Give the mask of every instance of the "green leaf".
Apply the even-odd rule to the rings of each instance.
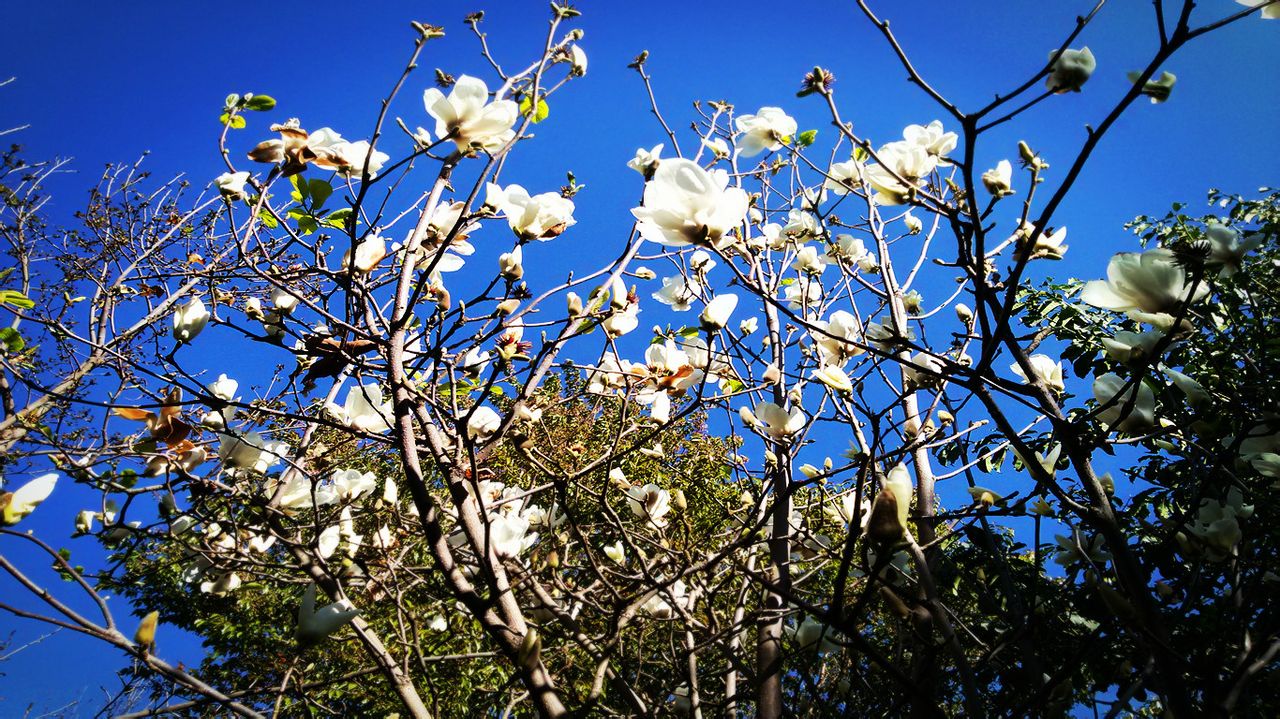
[[[290,182],[293,188],[293,192],[291,194],[291,198],[296,202],[300,203],[310,197],[310,185],[305,178],[300,175],[294,175],[290,177]]]
[[[272,109],[276,106],[276,100],[272,97],[268,95],[254,95],[245,101],[244,106],[246,109],[254,111],[268,111]]]
[[[259,219],[266,228],[273,229],[278,228],[278,222],[274,216],[265,208],[262,208],[259,212]]]
[[[337,229],[345,229],[350,218],[353,218],[353,210],[349,207],[336,210],[328,214],[324,219],[322,224]]]
[[[318,220],[310,215],[304,215],[298,219],[298,229],[300,234],[305,236],[314,233],[319,226]]]
[[[9,305],[23,309],[30,309],[35,306],[35,302],[27,297],[21,292],[14,290],[0,290],[0,305]]]
[[[797,144],[801,147],[807,147],[811,145],[815,142],[818,133],[818,129],[810,129],[800,133],[797,138]]]
[[[7,327],[5,328],[0,328],[0,342],[2,342],[6,350],[12,353],[17,353],[22,351],[25,347],[25,341],[16,329]]]
[[[312,200],[311,206],[313,211],[322,208],[325,202],[333,193],[333,188],[327,181],[320,179],[312,179],[307,184]]]
[[[223,112],[219,119],[219,122],[224,125],[229,125],[233,129],[243,129],[246,125],[245,119],[239,115],[232,115],[228,112]]]
[[[539,98],[537,102],[536,110],[531,114],[530,110],[532,106],[531,100],[527,95],[520,100],[519,109],[523,116],[530,117],[534,124],[540,123],[548,117],[549,113],[549,107],[543,98]]]

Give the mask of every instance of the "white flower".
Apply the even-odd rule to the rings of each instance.
[[[989,193],[996,197],[1002,197],[1013,194],[1012,183],[1012,164],[1007,160],[1001,160],[995,168],[985,171],[981,177],[981,181]]]
[[[846,195],[853,190],[861,186],[861,164],[853,160],[832,164],[827,173],[827,178],[822,185],[824,189],[838,195]]]
[[[1222,266],[1220,276],[1230,277],[1239,269],[1245,255],[1261,243],[1262,235],[1258,234],[1251,239],[1242,241],[1239,232],[1229,227],[1211,221],[1206,227],[1205,233],[1206,239],[1202,244],[1209,249],[1209,264]]]
[[[490,189],[485,203],[491,203],[505,215],[512,230],[521,241],[548,240],[560,235],[565,229],[576,223],[572,216],[575,208],[574,203],[555,192],[542,193],[532,197],[521,185],[513,184],[501,190],[490,182]]]
[[[739,134],[736,138],[736,144],[743,157],[752,157],[765,150],[774,151],[779,149],[794,136],[798,128],[796,121],[778,107],[763,107],[754,115],[742,115],[735,119],[734,123]]]
[[[517,557],[537,541],[538,533],[529,533],[530,525],[528,520],[517,513],[498,513],[489,515],[489,540],[495,554],[501,559],[513,559]]]
[[[1016,248],[1014,257],[1032,259],[1044,258],[1054,260],[1061,260],[1069,248],[1064,243],[1067,233],[1066,227],[1060,228],[1051,233],[1041,231],[1032,245],[1029,238],[1036,232],[1036,227],[1032,223],[1024,222],[1021,227],[1013,236]]]
[[[338,500],[353,502],[370,493],[377,487],[377,476],[372,472],[363,472],[353,469],[338,470],[330,477]]]
[[[812,651],[820,654],[839,650],[841,646],[830,639],[831,630],[824,624],[811,617],[807,617],[797,627],[787,627],[787,632],[795,643],[798,651]]]
[[[722,329],[726,326],[732,313],[738,304],[738,296],[730,294],[721,294],[708,302],[699,319],[704,329],[711,331]]]
[[[261,434],[254,432],[246,432],[238,436],[220,434],[219,456],[226,467],[234,469],[244,469],[260,474],[265,472],[280,461],[287,448],[283,443],[266,441]]]
[[[458,367],[472,377],[477,377],[484,372],[490,361],[491,356],[489,352],[482,351],[477,347],[472,347],[458,360]]]
[[[270,299],[275,309],[280,313],[284,315],[290,314],[296,307],[299,302],[299,298],[286,290],[279,288],[274,288],[271,295]]]
[[[851,381],[847,374],[839,367],[832,365],[826,365],[821,368],[812,372],[813,377],[828,387],[838,392],[849,393],[853,392],[853,386]]]
[[[919,234],[923,229],[923,222],[909,211],[903,214],[902,220],[907,229],[909,234]]]
[[[696,299],[701,290],[701,285],[696,281],[678,275],[670,277],[664,277],[662,281],[663,287],[650,295],[656,300],[671,307],[674,311],[686,311],[691,309],[691,302]]]
[[[1046,81],[1046,87],[1059,94],[1071,91],[1078,92],[1090,77],[1096,67],[1096,61],[1094,56],[1087,46],[1080,50],[1066,49],[1059,56],[1056,50],[1049,53],[1049,58],[1052,62],[1050,73]]]
[[[865,167],[863,171],[866,181],[877,191],[874,199],[879,205],[903,205],[914,188],[922,186],[925,178],[934,170],[938,162],[937,157],[929,152],[926,146],[906,141],[896,141],[882,147],[875,153],[880,163]]]
[[[606,556],[612,561],[620,565],[626,564],[626,554],[624,545],[622,541],[618,540],[613,545],[606,545],[603,549]]]
[[[371,234],[362,239],[356,246],[353,263],[350,248],[344,253],[339,271],[343,272],[353,268],[358,273],[369,273],[387,255],[387,245],[385,239],[377,234]]]
[[[224,197],[235,199],[241,198],[245,196],[245,185],[250,175],[246,170],[241,172],[224,173],[215,178],[214,183]]]
[[[172,321],[173,325],[172,335],[179,343],[189,343],[205,328],[210,317],[209,313],[201,299],[193,296],[187,303],[176,308]]]
[[[1213,398],[1209,393],[1200,383],[1190,376],[1164,366],[1163,370],[1177,388],[1184,393],[1192,406],[1203,406],[1209,404]]]
[[[771,243],[774,249],[780,249],[784,246],[786,241],[790,241],[801,244],[822,236],[822,225],[818,219],[813,213],[802,210],[791,210],[788,214],[788,223],[781,228],[780,237]]]
[[[894,329],[891,318],[887,317],[883,320],[867,323],[864,333],[867,341],[885,351],[890,351],[898,344],[904,341],[912,341],[916,339],[913,331],[909,326],[905,328],[906,337],[901,337]]]
[[[668,619],[672,617],[674,612],[671,602],[682,608],[687,608],[688,602],[686,585],[681,580],[677,580],[668,588],[660,591],[648,599],[641,607],[641,611],[650,616],[661,619]]]
[[[731,154],[731,149],[727,142],[722,138],[718,137],[713,137],[709,139],[703,138],[700,143],[714,154],[717,159],[727,159]]]
[[[238,381],[228,378],[227,374],[220,374],[218,380],[208,386],[208,390],[210,394],[218,399],[228,402],[232,401],[238,389]]]
[[[1028,359],[1034,376],[1054,392],[1063,392],[1065,389],[1062,366],[1060,361],[1056,361],[1047,355],[1041,354],[1033,354]],[[1019,364],[1015,363],[1009,368],[1027,384],[1031,382]]]
[[[319,482],[313,483],[303,472],[291,472],[288,480],[280,493],[279,505],[287,514],[297,511],[334,504],[338,500],[336,487],[333,482]]]
[[[1280,19],[1280,3],[1273,3],[1265,6],[1262,10],[1261,15],[1264,19]],[[1236,0],[1237,3],[1248,7],[1258,7],[1264,5],[1268,0]]]
[[[477,148],[490,152],[498,150],[514,137],[512,127],[518,119],[518,108],[516,103],[510,100],[497,100],[488,104],[488,88],[482,80],[464,74],[457,81],[447,97],[437,88],[429,88],[424,93],[424,104],[428,113],[437,121],[435,130],[437,138],[452,138],[459,152],[468,153]]]
[[[373,149],[368,141],[349,142],[344,140],[339,140],[321,148],[312,147],[317,156],[313,163],[317,166],[333,170],[346,178],[361,179],[367,161],[368,176],[372,179],[389,159],[389,154]]]
[[[791,436],[803,429],[808,419],[799,407],[794,407],[789,413],[783,407],[771,402],[761,402],[755,409],[755,417],[761,424],[764,431],[776,439],[783,439]]]
[[[384,401],[381,387],[376,382],[350,388],[343,406],[339,406],[332,402],[326,404],[325,410],[338,421],[347,426],[362,432],[379,433],[389,431],[393,417],[391,401]]]
[[[836,310],[826,321],[816,320],[811,323],[817,331],[811,331],[810,335],[818,348],[823,364],[843,368],[851,358],[863,353],[864,349],[858,344],[861,338],[858,322],[852,314],[843,310]]]
[[[748,208],[748,195],[742,188],[728,188],[729,176],[723,170],[708,171],[688,159],[675,158],[662,162],[644,189],[644,205],[633,209],[632,213],[639,222],[638,229],[644,239],[663,245],[682,246],[693,244],[716,244],[733,228],[742,222]]]
[[[652,177],[661,162],[660,155],[665,144],[661,143],[648,150],[638,148],[632,160],[628,161],[627,166],[648,178]]]
[[[1127,364],[1141,362],[1153,353],[1155,347],[1165,336],[1164,332],[1153,330],[1140,333],[1136,333],[1129,331],[1117,331],[1113,338],[1105,338],[1101,340],[1108,357],[1116,361]]]
[[[1178,265],[1172,252],[1162,247],[1138,253],[1120,253],[1112,257],[1107,268],[1108,280],[1092,280],[1086,284],[1080,296],[1083,301],[1093,306],[1120,312],[1131,311],[1152,314],[1176,312],[1182,303],[1199,301],[1209,293],[1209,287],[1202,281],[1193,289],[1185,271]]]
[[[835,241],[828,254],[846,263],[855,264],[869,254],[863,241],[849,234],[841,234],[836,236]]]
[[[819,254],[818,249],[814,246],[806,246],[801,248],[797,254],[792,268],[800,274],[817,275],[822,274],[826,267],[827,263],[827,258],[825,254]]]
[[[638,314],[639,310],[637,305],[631,304],[624,310],[612,314],[603,321],[601,325],[605,332],[612,338],[617,338],[629,333],[638,327]]]
[[[32,513],[37,507],[49,497],[53,490],[59,477],[54,473],[48,473],[31,480],[12,492],[0,493],[0,508],[4,512],[0,516],[0,524],[7,526],[15,525],[21,520]]]
[[[703,250],[699,249],[690,254],[688,258],[688,264],[690,268],[701,275],[704,275],[714,268],[717,264],[712,258],[711,254]]]
[[[937,158],[944,158],[955,149],[958,143],[958,135],[954,132],[946,132],[940,120],[934,120],[928,126],[914,125],[908,125],[903,132],[904,140],[909,144],[921,147],[929,154]]]
[[[757,331],[758,327],[758,318],[753,316],[743,320],[739,324],[739,330],[741,334],[748,335]]]
[[[508,253],[501,253],[498,259],[500,275],[506,279],[515,280],[520,280],[523,276],[522,253],[522,246],[518,246]]]
[[[945,366],[939,358],[923,352],[919,352],[911,357],[901,366],[904,382],[914,388],[937,388],[946,384],[941,376],[945,370]]]
[[[220,575],[215,579],[203,581],[200,586],[202,592],[218,596],[226,596],[241,586],[242,580],[236,572],[228,572]]]
[[[311,645],[317,643],[343,627],[360,613],[344,598],[316,610],[316,585],[313,581],[305,590],[303,599],[299,608],[296,635],[297,640],[304,645]]]
[[[432,631],[443,632],[448,630],[448,624],[446,619],[442,615],[436,614],[429,619],[427,625]]]
[[[1099,405],[1111,405],[1097,415],[1097,419],[1111,429],[1133,434],[1149,429],[1155,425],[1155,398],[1152,389],[1140,381],[1130,383],[1113,373],[1098,376],[1093,383],[1093,394]],[[1124,390],[1125,386],[1132,384],[1128,389]]]
[[[502,418],[496,411],[486,405],[475,408],[467,422],[468,435],[473,439],[484,440],[493,435],[501,426]]]
[[[870,511],[870,516],[865,524],[867,532],[876,532],[880,540],[891,534],[896,538],[901,538],[907,530],[907,521],[914,492],[914,488],[908,471],[904,465],[899,464],[893,468],[880,481],[881,489],[874,499]],[[881,526],[892,521],[891,527]]]
[[[661,528],[666,526],[667,521],[665,517],[670,510],[670,495],[668,491],[660,488],[655,484],[649,483],[641,487],[634,486],[627,490],[627,500],[630,510],[637,517],[646,519],[656,527]]]
[[[815,280],[802,279],[799,281],[786,286],[784,290],[784,297],[791,309],[799,309],[803,307],[812,307],[821,303],[822,295],[822,288],[819,282]]]
[[[572,44],[569,49],[569,53],[571,66],[571,74],[578,76],[584,76],[587,70],[588,64],[587,56],[584,50],[577,44]]]

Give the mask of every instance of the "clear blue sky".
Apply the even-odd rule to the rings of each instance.
[[[540,45],[548,14],[547,3],[375,2],[356,5],[322,1],[293,6],[138,1],[123,3],[18,3],[6,9],[7,39],[0,47],[0,77],[17,76],[17,82],[0,90],[0,128],[30,123],[30,130],[4,138],[25,145],[28,160],[72,155],[80,175],[60,179],[53,212],[66,216],[79,207],[102,165],[152,152],[146,164],[158,178],[180,172],[201,186],[222,170],[216,147],[218,109],[229,92],[269,93],[280,102],[268,119],[258,115],[233,141],[237,151],[268,137],[268,122],[297,115],[309,129],[329,125],[350,139],[365,137],[373,126],[378,104],[402,66],[412,42],[411,18],[447,26],[448,38],[431,43],[394,110],[410,126],[432,126],[419,101],[434,68],[489,77],[462,17],[479,6],[489,11],[484,26],[500,58],[512,65],[530,58]],[[724,99],[748,113],[763,105],[779,105],[819,133],[820,147],[833,136],[820,101],[793,96],[803,75],[817,63],[835,71],[841,112],[876,143],[897,139],[903,126],[943,117],[920,92],[909,86],[889,49],[849,2],[581,2],[590,71],[563,93],[505,177],[538,192],[557,189],[570,169],[589,187],[578,197],[577,228],[557,242],[529,249],[557,269],[593,267],[616,254],[630,227],[629,209],[640,192],[640,178],[624,166],[636,148],[665,140],[649,113],[639,79],[624,65],[642,49],[651,50],[649,70],[672,126],[687,127],[692,99]],[[1135,214],[1161,212],[1177,199],[1200,204],[1208,186],[1247,193],[1278,180],[1280,88],[1273,71],[1280,52],[1280,22],[1252,18],[1186,49],[1168,68],[1180,78],[1169,103],[1140,104],[1116,126],[1056,219],[1070,228],[1071,255],[1054,273],[1099,277],[1110,253],[1135,246],[1120,226]],[[973,108],[1037,70],[1075,19],[1094,4],[1078,0],[974,2],[879,1],[872,4],[889,18],[922,74],[963,108]],[[1092,47],[1100,66],[1082,94],[1057,97],[982,146],[979,166],[1015,155],[1015,141],[1025,139],[1063,168],[1084,138],[1083,125],[1099,121],[1155,44],[1150,3],[1115,0],[1078,43]],[[57,638],[0,667],[0,715],[15,715],[30,701],[49,709],[81,696],[93,708],[121,659],[86,640]],[[69,534],[78,499],[55,495],[36,530]],[[1232,0],[1202,0],[1196,16],[1203,21],[1238,9]],[[19,644],[41,630],[0,616],[0,637],[13,627]],[[198,662],[191,645],[161,645],[166,658]],[[398,158],[407,146],[398,137],[382,148]],[[88,539],[70,545],[86,552]]]

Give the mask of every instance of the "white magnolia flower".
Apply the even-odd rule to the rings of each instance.
[[[384,238],[375,233],[365,237],[357,244],[353,261],[350,248],[344,253],[339,270],[344,272],[352,268],[356,273],[368,274],[387,255],[387,244]]]
[[[1190,376],[1167,367],[1162,367],[1163,371],[1178,389],[1183,392],[1192,406],[1204,406],[1209,404],[1213,398],[1205,388],[1200,383]]]
[[[783,439],[791,436],[803,429],[807,422],[807,418],[799,407],[794,407],[789,413],[783,407],[771,402],[761,402],[755,409],[755,417],[760,423],[765,432],[776,439]]]
[[[384,401],[381,387],[376,382],[350,388],[343,407],[331,402],[327,403],[325,409],[335,419],[345,425],[362,432],[380,433],[390,430],[393,417],[391,401]]]
[[[1094,56],[1087,46],[1080,50],[1066,49],[1059,56],[1056,50],[1049,53],[1049,58],[1052,62],[1049,76],[1046,80],[1046,87],[1059,94],[1072,91],[1079,92],[1085,82],[1089,79],[1096,67],[1096,61]]]
[[[227,468],[248,470],[260,474],[264,473],[281,460],[287,450],[287,445],[279,442],[269,442],[258,432],[246,432],[237,436],[226,434],[220,434],[219,457]]]
[[[738,303],[738,296],[731,294],[721,294],[708,302],[700,317],[703,328],[712,331],[723,329],[728,323],[730,317]]]
[[[791,309],[800,309],[806,307],[813,307],[819,305],[822,299],[822,286],[816,279],[803,279],[788,285],[784,289],[783,296]]]
[[[649,598],[640,608],[643,613],[658,619],[670,619],[674,614],[673,604],[682,608],[687,608],[689,603],[686,586],[682,580],[676,580],[672,585]]]
[[[910,235],[918,234],[923,231],[923,222],[909,211],[903,214],[902,220]]]
[[[353,502],[370,493],[376,488],[378,477],[372,472],[363,472],[353,469],[337,470],[331,477],[331,481],[338,500],[342,501]]]
[[[487,85],[479,78],[463,75],[457,81],[447,97],[437,88],[429,88],[424,93],[424,104],[428,113],[437,121],[435,130],[437,138],[452,138],[459,152],[468,153],[475,149],[482,149],[489,152],[497,151],[514,137],[513,126],[518,118],[518,108],[516,103],[510,100],[497,100],[489,104],[489,95]]]
[[[841,234],[836,236],[834,243],[828,252],[829,256],[837,259],[846,264],[856,264],[869,254],[863,241],[849,234]]]
[[[298,624],[295,637],[302,645],[312,645],[321,641],[340,629],[360,614],[345,598],[316,609],[316,595],[317,587],[314,582],[308,585],[298,612]]]
[[[11,526],[16,524],[31,513],[51,495],[59,477],[56,473],[48,473],[31,480],[12,492],[0,492],[0,508],[2,512],[0,516],[0,525]]]
[[[838,195],[845,195],[862,185],[862,165],[856,161],[851,160],[846,162],[832,163],[827,173],[827,178],[822,185],[824,189]]]
[[[867,531],[871,531],[877,520],[889,520],[893,522],[894,533],[898,537],[903,536],[907,530],[907,521],[914,492],[914,488],[909,472],[904,465],[899,464],[890,470],[880,481],[881,489],[872,502],[870,517],[865,525]],[[887,534],[886,528],[876,524],[875,531]]]
[[[879,205],[903,205],[914,189],[923,186],[924,180],[938,165],[938,158],[929,152],[926,146],[904,140],[886,144],[876,152],[879,163],[863,168],[864,177],[876,192],[874,199]]]
[[[739,324],[739,330],[741,334],[748,335],[757,331],[758,327],[758,318],[753,316],[743,320]]]
[[[516,558],[535,543],[538,537],[536,532],[530,533],[530,523],[526,518],[515,512],[497,513],[489,515],[489,540],[495,554],[501,559],[512,559]]]
[[[238,574],[234,572],[227,572],[219,575],[215,578],[201,582],[200,587],[201,591],[216,596],[226,596],[240,587],[243,581]]]
[[[1133,382],[1127,390],[1123,389],[1130,383],[1112,372],[1098,377],[1093,382],[1093,394],[1099,405],[1111,405],[1097,415],[1098,420],[1110,429],[1135,434],[1155,426],[1155,399],[1153,391],[1144,383],[1140,381]]]
[[[389,159],[389,154],[373,149],[368,141],[349,142],[344,140],[339,140],[321,148],[313,148],[316,152],[317,156],[313,163],[318,166],[333,170],[346,178],[357,179],[362,177],[367,162],[368,177],[373,178]]]
[[[714,268],[717,264],[709,253],[704,250],[699,249],[690,254],[688,258],[688,264],[690,268],[701,275],[704,275]]]
[[[1262,8],[1261,16],[1265,19],[1280,19],[1280,3],[1273,3]],[[1237,3],[1249,7],[1258,7],[1263,5],[1269,0],[1236,0]]]
[[[1206,240],[1202,243],[1209,251],[1209,264],[1221,266],[1220,276],[1230,277],[1239,269],[1245,255],[1261,243],[1262,235],[1258,234],[1248,240],[1242,240],[1239,232],[1234,229],[1211,221],[1205,228]]]
[[[691,302],[696,299],[702,288],[696,280],[688,279],[683,276],[678,275],[670,277],[664,277],[662,281],[663,287],[651,295],[654,299],[676,311],[688,311],[691,307]]]
[[[214,179],[214,183],[224,197],[235,199],[246,197],[245,185],[251,173],[245,171],[232,173],[228,172],[220,175]]]
[[[613,338],[617,338],[629,333],[638,327],[638,305],[632,303],[624,310],[615,312],[605,319],[601,325],[607,335]]]
[[[1053,391],[1058,392],[1065,391],[1063,371],[1060,361],[1056,361],[1047,355],[1041,354],[1034,354],[1028,358],[1034,376]],[[1026,383],[1031,382],[1019,364],[1015,363],[1009,368]]]
[[[837,651],[842,647],[831,639],[832,629],[812,617],[806,617],[797,627],[786,627],[786,632],[796,645],[798,651],[808,651],[820,654]]]
[[[722,138],[718,137],[713,137],[709,139],[703,138],[700,143],[714,154],[717,159],[727,159],[731,154],[731,149],[727,142]]]
[[[665,144],[661,143],[648,150],[642,148],[638,148],[632,160],[628,161],[627,166],[648,178],[652,177],[661,162],[660,155]]]
[[[468,434],[471,438],[483,441],[493,435],[501,427],[502,417],[490,407],[482,405],[474,409],[467,423]]]
[[[802,244],[822,236],[823,231],[821,223],[813,213],[802,210],[791,210],[788,214],[788,222],[781,229],[780,235],[771,245],[773,249],[782,249],[787,241]]]
[[[606,545],[603,549],[606,556],[612,561],[620,565],[626,564],[626,554],[624,545],[621,539],[611,545]]]
[[[729,231],[742,222],[748,208],[748,195],[742,188],[728,187],[729,175],[722,170],[708,171],[688,159],[675,158],[662,162],[644,189],[644,205],[633,209],[632,213],[639,221],[638,230],[645,239],[662,245],[685,246],[692,244],[718,244]]]
[[[218,380],[212,383],[207,387],[210,394],[218,399],[228,402],[233,401],[239,385],[237,381],[228,377],[226,374],[220,374]]]
[[[489,182],[490,189],[485,204],[491,203],[505,215],[512,230],[521,241],[549,240],[559,235],[568,227],[576,223],[573,216],[575,207],[572,201],[555,192],[542,193],[532,197],[521,185],[513,184],[501,189]]]
[[[484,372],[490,361],[491,357],[490,353],[486,351],[482,351],[477,347],[471,347],[458,361],[458,367],[472,377],[477,377]]]
[[[172,320],[173,327],[172,335],[179,343],[190,343],[204,329],[208,322],[210,315],[200,297],[193,297],[186,304],[176,307]]]
[[[816,329],[809,333],[816,345],[824,365],[843,368],[849,360],[865,351],[860,345],[861,333],[857,319],[850,313],[843,310],[837,310],[830,315],[828,320],[816,320],[811,323]]]
[[[946,384],[941,375],[945,372],[945,366],[941,359],[933,355],[920,352],[909,358],[908,362],[901,366],[904,382],[914,388],[937,388]]]
[[[314,482],[302,472],[287,472],[289,478],[280,492],[279,505],[286,513],[307,510],[336,503],[338,499],[336,487],[333,482]],[[270,494],[275,493],[273,488]]]
[[[1054,260],[1061,260],[1069,248],[1064,244],[1067,233],[1066,228],[1059,228],[1053,232],[1040,232],[1033,245],[1030,241],[1031,236],[1036,233],[1036,226],[1029,222],[1024,222],[1020,229],[1012,236],[1016,246],[1015,255],[1018,258],[1036,259],[1043,258]]]
[[[572,44],[569,49],[569,59],[571,66],[571,73],[576,76],[584,76],[587,70],[588,64],[587,56],[584,50],[577,44]]]
[[[914,125],[908,125],[903,132],[904,140],[909,144],[921,147],[929,154],[939,159],[944,158],[955,149],[958,143],[958,135],[954,132],[946,132],[940,120],[934,120],[928,126]]]
[[[1147,357],[1152,355],[1157,344],[1165,337],[1165,333],[1157,330],[1150,330],[1140,333],[1136,333],[1129,331],[1117,331],[1113,338],[1105,338],[1101,340],[1108,357],[1116,361],[1127,364],[1144,362]]]
[[[812,372],[813,377],[828,387],[838,392],[849,393],[853,392],[853,386],[851,380],[842,368],[832,365],[824,365],[823,367]]]
[[[670,493],[651,482],[643,486],[634,486],[628,489],[626,494],[628,505],[632,513],[637,517],[645,519],[658,528],[665,527],[668,521],[665,517],[670,511]]]
[[[1178,265],[1172,252],[1161,247],[1138,253],[1121,253],[1113,256],[1107,267],[1108,280],[1094,280],[1086,283],[1080,298],[1090,305],[1119,312],[1134,311],[1150,315],[1176,312],[1182,303],[1201,301],[1209,292],[1209,286],[1202,281],[1193,288],[1184,269]]]
[[[797,254],[792,268],[799,273],[810,275],[818,275],[823,273],[827,265],[827,255],[820,254],[817,247],[810,245],[801,248]]]
[[[1007,160],[1001,160],[995,168],[987,170],[981,175],[981,181],[989,193],[996,197],[1003,197],[1014,193],[1012,186],[1012,164]]]
[[[734,124],[739,134],[736,138],[736,144],[743,157],[752,157],[765,150],[772,151],[778,150],[796,134],[798,127],[797,122],[778,107],[763,107],[754,115],[742,115],[735,119]]]

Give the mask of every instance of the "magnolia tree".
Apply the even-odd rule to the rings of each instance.
[[[830,113],[835,138],[824,148],[782,108],[702,103],[688,131],[661,125],[630,163],[638,204],[618,225],[617,261],[557,278],[535,264],[552,247],[572,247],[579,186],[525,188],[503,179],[555,98],[589,70],[575,8],[554,4],[543,53],[518,66],[490,51],[479,12],[464,19],[492,68],[484,77],[438,73],[415,116],[393,117],[393,100],[422,90],[411,72],[443,29],[415,22],[412,54],[367,135],[353,142],[314,118],[300,123],[263,94],[227,97],[219,143],[228,169],[199,197],[177,182],[154,187],[135,166],[108,170],[75,231],[54,232],[43,221],[41,180],[60,168],[5,159],[6,310],[0,439],[7,465],[0,561],[8,580],[0,608],[107,642],[133,660],[110,713],[440,715],[868,715],[1257,714],[1274,713],[1280,618],[1272,607],[1275,510],[1261,500],[1280,473],[1280,415],[1274,319],[1280,307],[1280,197],[1211,196],[1217,215],[1138,218],[1134,244],[1103,267],[1079,267],[1088,282],[1029,280],[1069,253],[1059,208],[1110,128],[1137,101],[1165,102],[1176,80],[1164,67],[1188,43],[1247,18],[1280,16],[1279,2],[1154,2],[1156,50],[1072,157],[1045,157],[1031,146],[983,143],[991,130],[1087,85],[1099,61],[1080,41],[1101,4],[1071,27],[1037,73],[981,108],[960,108],[928,85],[869,3],[856,3],[942,118],[876,141],[857,132],[832,73],[816,66],[796,94]],[[80,567],[75,544],[24,529],[74,481],[97,493],[65,525],[106,548],[105,560]],[[164,661],[165,633],[195,632],[210,650],[198,670]],[[220,373],[216,360],[233,352],[261,358],[252,377]],[[128,597],[140,621],[111,610],[105,593]],[[654,98],[643,53],[630,65]]]

